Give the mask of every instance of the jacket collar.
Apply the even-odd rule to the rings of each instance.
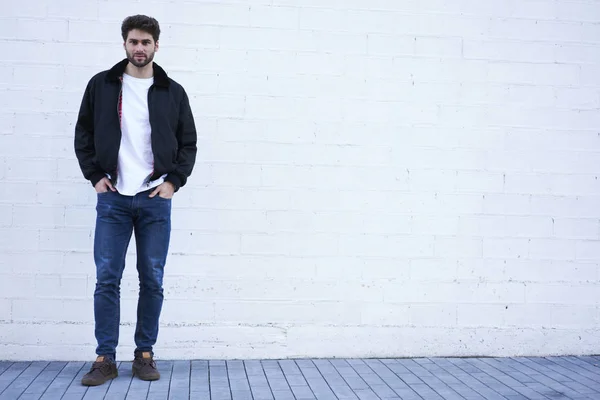
[[[162,68],[153,61],[153,66],[154,84],[157,86],[168,87],[170,84],[169,78],[163,68]],[[129,61],[127,59],[123,59],[123,60],[116,64],[109,70],[107,74],[106,79],[110,81],[118,81],[122,76]]]

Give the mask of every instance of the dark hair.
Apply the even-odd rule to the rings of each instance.
[[[123,22],[121,28],[123,40],[126,41],[128,34],[131,30],[137,29],[145,32],[151,34],[155,42],[159,41],[160,29],[159,24],[157,20],[151,17],[143,15],[134,15],[126,18]]]

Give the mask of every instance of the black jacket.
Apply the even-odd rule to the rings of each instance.
[[[117,162],[121,139],[121,129],[119,111],[119,100],[121,96],[122,79],[128,60],[124,59],[109,70],[101,72],[91,78],[84,93],[75,129],[75,152],[84,177],[94,185],[109,173],[114,184],[117,179]],[[148,181],[154,180],[167,173],[165,180],[173,183],[176,191],[185,184],[192,171],[195,161],[197,149],[196,145],[197,139],[195,124],[187,95],[182,86],[167,76],[164,69],[153,63],[154,81],[148,92],[148,102],[152,149],[154,157],[154,170]]]

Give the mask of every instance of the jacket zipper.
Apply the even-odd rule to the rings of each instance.
[[[151,146],[153,157],[153,169],[149,176],[146,179],[146,186],[149,187],[150,185],[150,181],[155,172],[154,167],[154,152],[153,139],[153,135],[151,112],[151,104],[150,97],[152,91],[154,87],[154,84],[152,84],[148,91],[147,99],[148,103],[148,114],[149,112],[148,118],[151,130]]]
[[[117,101],[117,113],[119,121],[119,130],[121,138],[120,138],[118,146],[120,147],[120,141],[122,137],[122,100],[123,82],[123,78],[121,75],[119,78],[120,84],[120,88]],[[116,185],[117,183],[118,176],[117,175],[117,170],[115,169],[114,173],[113,184]]]

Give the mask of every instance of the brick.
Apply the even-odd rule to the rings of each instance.
[[[425,236],[419,237],[390,236],[374,235],[344,235],[340,237],[339,251],[341,255],[354,256],[372,256],[376,255],[386,257],[392,257],[401,255],[405,257],[415,257],[432,256],[434,249],[434,241],[432,237]]]
[[[550,239],[530,239],[530,249],[529,256],[538,259],[553,259],[572,260],[575,258],[576,250],[576,242],[574,241]]]
[[[88,277],[86,276],[45,275],[37,275],[35,278],[35,293],[36,297],[55,298],[87,298]]]
[[[69,20],[68,31],[68,40],[71,42],[82,43],[80,42],[89,43],[97,42],[110,43],[122,43],[124,42],[121,36],[121,23],[119,22],[88,20]],[[88,12],[92,12],[99,6],[95,5],[90,7]],[[53,12],[59,13],[59,10],[53,10]]]
[[[472,59],[502,61],[509,61],[539,63],[544,62],[551,63],[557,61],[556,52],[556,45],[548,43],[496,40],[491,41],[473,40],[468,40],[464,42],[464,57],[467,59]]]
[[[13,225],[13,206],[9,205],[3,205],[0,209],[0,227],[7,228]]]
[[[452,193],[456,191],[457,183],[457,171],[435,170],[431,170],[410,170],[408,174],[409,182],[409,186],[411,190],[422,192],[424,191],[435,192],[441,192]]]
[[[556,88],[555,91],[556,104],[558,107],[587,109],[597,107],[600,101],[600,97],[594,89],[588,88]]]
[[[295,234],[286,235],[290,253],[293,256],[334,256],[339,254],[339,235],[323,233],[315,233],[311,235]]]
[[[435,242],[435,256],[442,258],[446,257],[453,258],[477,258],[481,257],[483,252],[482,241],[480,238],[476,238],[468,239],[470,238],[442,237],[436,237]]]
[[[416,51],[416,41],[414,37],[406,36],[385,35],[375,34],[369,34],[367,41],[367,51],[370,56],[385,56],[408,55],[415,55]],[[426,43],[422,45],[425,47]]]
[[[10,7],[3,7],[2,11],[4,16],[19,17],[29,17],[33,18],[40,17],[45,17],[47,13],[47,5],[39,5],[28,3],[24,3],[22,4],[15,4]]]
[[[419,282],[428,282],[432,281],[447,282],[454,281],[457,277],[457,266],[455,261],[452,261],[447,258],[436,258],[432,259],[416,259],[410,260],[410,279]]]
[[[242,254],[283,255],[289,255],[291,250],[290,249],[291,244],[286,236],[280,234],[276,235],[260,234],[244,234],[241,238],[241,250]]]
[[[6,175],[12,180],[22,181],[33,180],[51,181],[56,179],[57,175],[57,162],[54,160],[32,159],[23,158],[21,159],[7,159],[7,168]],[[36,174],[35,175],[31,173],[32,171]]]
[[[32,146],[37,150],[36,153],[39,157],[57,157],[61,158],[74,157],[73,141],[74,129],[77,118],[77,114],[70,112],[49,112],[45,113],[38,110],[32,112],[30,109],[25,112],[19,112],[15,114],[15,134],[20,136],[12,138],[18,143],[26,143]]]
[[[538,329],[549,325],[552,317],[553,309],[555,306],[551,304],[539,304],[541,303],[533,300],[531,304],[511,304],[505,306],[504,317],[504,323],[509,327],[525,327],[536,328]]]
[[[526,299],[527,303],[544,303],[570,305],[587,305],[592,306],[598,304],[598,296],[597,292],[592,285],[571,285],[567,286],[561,285],[528,284],[525,288]]]
[[[261,49],[273,50],[300,51],[307,52],[316,51],[318,45],[309,31],[281,29],[255,28],[222,27],[220,34],[220,40],[221,48],[232,50]]]
[[[47,5],[47,13],[48,17],[57,17],[59,18],[63,17],[74,18],[72,19],[79,18],[94,19],[98,18],[98,8],[97,4],[84,4],[72,2],[71,0],[58,0]],[[69,20],[69,29],[71,29],[73,23],[79,21]],[[114,32],[121,32],[118,30]]]
[[[191,194],[191,202],[193,207],[226,210],[238,209],[255,210],[284,210],[289,208],[290,202],[290,192],[286,190],[274,188],[246,188],[238,186],[233,186],[229,187],[214,187],[204,188],[192,187],[186,192]],[[181,195],[187,195],[182,191]],[[179,204],[174,204],[175,207]]]
[[[560,217],[572,217],[595,218],[600,216],[599,210],[592,205],[596,203],[596,196],[571,196],[546,196],[538,195],[536,196],[531,196],[531,213],[534,215],[546,215]]]
[[[565,218],[553,218],[553,236],[558,238],[569,239],[589,239],[593,240],[598,238],[600,235],[600,221],[596,219],[587,218],[589,219]]]
[[[325,212],[317,213],[313,212],[291,211],[267,211],[266,219],[270,229],[277,231],[310,233],[315,232],[343,232],[362,233],[366,222],[370,216],[364,216],[351,213],[339,213]]]
[[[469,235],[489,237],[502,237],[507,235],[506,224],[506,217],[502,216],[488,215],[473,215],[469,216],[459,216],[457,223],[458,227],[457,232],[463,235]]]
[[[85,251],[91,249],[93,244],[92,229],[58,228],[56,229],[46,229],[40,230],[40,245],[40,250],[48,250],[81,251]]]
[[[377,303],[363,303],[360,307],[360,319],[361,323],[370,325],[387,326],[408,326],[410,319],[410,315],[411,309],[409,305],[405,304],[401,304],[387,303],[383,304]]]
[[[241,244],[240,234],[216,234],[185,230],[174,230],[171,235],[171,240],[170,251],[174,253],[203,254],[240,254]]]
[[[563,282],[594,282],[598,273],[598,268],[596,262],[576,261],[570,261],[535,259],[530,260],[524,260],[507,262],[504,266],[506,277],[512,281],[520,281],[538,283]]]
[[[477,328],[486,327],[498,327],[504,325],[504,316],[508,307],[501,305],[492,305],[470,304],[459,304],[457,307],[456,325],[463,327],[473,327]]]
[[[575,245],[576,257],[577,260],[592,260],[596,259],[600,253],[600,246],[597,241],[593,241],[587,240],[586,241],[580,240],[582,241],[577,241]]]
[[[254,27],[278,28],[287,29],[298,29],[300,16],[300,8],[294,7],[263,6],[258,5],[250,7],[250,19],[249,26]]]
[[[432,326],[432,324],[435,320],[435,326],[440,327],[447,327],[456,326],[457,320],[457,310],[455,305],[449,304],[416,304],[409,306],[410,314],[410,324],[414,326]]]
[[[13,226],[34,228],[35,227],[53,228],[65,226],[65,207],[61,206],[45,206],[39,205],[29,206],[18,205],[20,206],[14,206],[13,213]]]
[[[523,84],[554,85],[578,85],[579,81],[578,67],[574,65],[558,64],[526,64],[505,63],[489,64],[489,78],[491,82]]]
[[[579,22],[557,21],[553,16],[550,20],[523,19],[513,18],[507,18],[489,21],[489,31],[491,36],[510,39],[523,40],[523,38],[536,41],[560,42],[579,41],[583,41],[585,36],[595,30],[592,24],[583,22]],[[519,3],[519,5],[528,5],[531,12],[544,12],[544,8],[536,7],[536,2]]]
[[[507,258],[511,259],[518,258],[523,258],[527,256],[529,252],[529,240],[525,238],[521,239],[501,239],[483,238],[483,258]]]
[[[5,253],[0,260],[0,264],[4,269],[4,271],[20,274],[34,274],[43,272],[48,273],[52,273],[60,271],[62,259],[62,254],[55,252],[38,252],[34,253],[30,252],[17,252],[13,253]]]
[[[415,55],[420,56],[451,58],[455,58],[462,57],[463,51],[463,44],[462,39],[457,38],[415,37]]]
[[[299,28],[302,29],[318,30],[337,31],[346,31],[349,26],[347,12],[333,9],[323,9],[308,7],[302,7],[299,11]],[[273,4],[276,5],[283,4],[279,0]]]
[[[1,292],[4,298],[12,299],[33,297],[35,290],[35,276],[31,275],[7,275],[3,274],[1,280],[0,280],[2,288]]]
[[[579,329],[588,327],[589,328],[593,328],[598,321],[598,312],[596,307],[568,306],[559,306],[553,308],[552,311],[551,321],[553,326],[564,328]]]
[[[204,231],[211,232],[263,232],[267,230],[267,219],[265,213],[261,211],[232,211],[198,210],[187,210],[186,212],[180,213],[173,213],[172,218],[172,224],[179,229],[200,229]]]
[[[67,207],[64,211],[64,226],[71,228],[85,228],[92,229],[95,227],[96,217],[96,212],[93,208],[89,207]]]
[[[593,4],[579,3],[573,5],[571,8],[569,4],[560,3],[560,2],[556,4],[556,17],[558,20],[575,21],[587,21],[591,22],[596,20],[595,18],[600,15],[600,11]]]
[[[4,252],[13,251],[19,252],[20,251],[37,251],[40,247],[40,233],[38,229],[24,228],[2,228],[0,231],[0,247]]]
[[[3,321],[7,321],[12,320],[12,304],[11,300],[7,299],[3,299],[1,300],[0,301],[0,320]]]
[[[456,175],[456,189],[458,192],[469,193],[499,193],[503,192],[504,186],[504,176],[499,173],[493,173],[481,171],[459,171]]]
[[[34,19],[19,19],[17,26],[17,30],[20,40],[66,41],[68,33],[68,24],[66,20]]]
[[[17,321],[47,321],[58,322],[75,321],[88,323],[93,322],[93,305],[91,299],[81,300],[69,300],[67,301],[59,299],[26,299],[22,300],[13,300],[13,319]]]
[[[20,86],[34,86],[44,88],[59,88],[63,86],[63,78],[65,73],[64,68],[47,66],[20,66],[19,68],[15,68],[13,78],[13,84]]]

